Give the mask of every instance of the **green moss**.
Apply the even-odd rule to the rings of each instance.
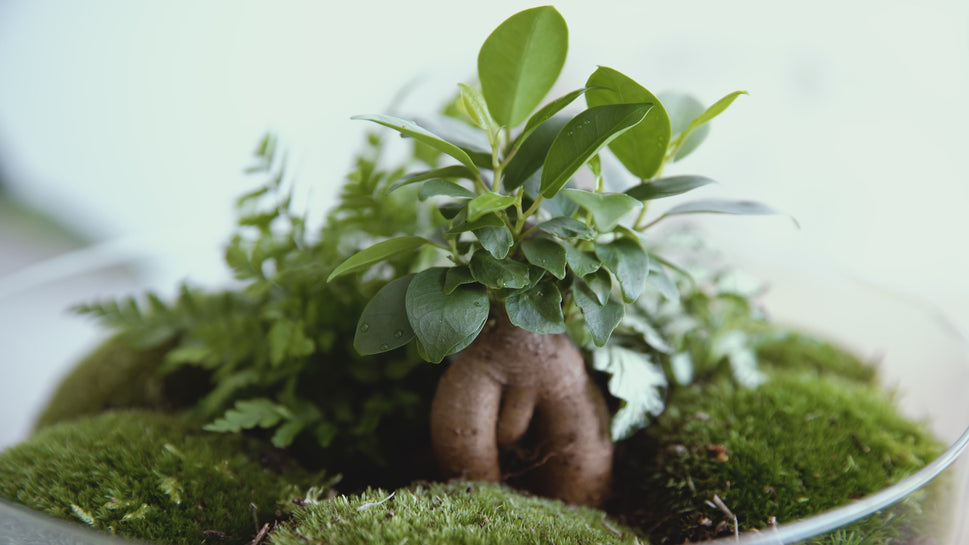
[[[161,543],[248,543],[256,533],[255,523],[274,519],[285,489],[292,485],[306,486],[309,479],[302,471],[292,470],[281,473],[254,460],[271,458],[273,451],[235,437],[197,432],[197,426],[172,416],[142,411],[116,411],[47,427],[19,445],[0,454],[0,496],[35,510],[117,534]],[[255,516],[251,505],[258,507]]]
[[[432,543],[437,544],[510,544],[529,543],[584,544],[635,543],[636,537],[632,530],[606,518],[604,513],[590,509],[570,507],[561,502],[522,495],[500,485],[476,483],[430,484],[398,490],[392,495],[383,490],[371,490],[355,496],[340,496],[297,510],[292,520],[272,533],[270,542],[276,545],[303,545],[307,543],[350,544]]]
[[[136,348],[119,335],[101,345],[83,359],[62,380],[36,422],[37,429],[60,422],[88,415],[94,415],[110,409],[135,408],[170,410],[185,406],[195,401],[207,385],[207,379],[198,369],[185,369],[174,375],[162,376],[158,371],[168,347],[145,349]]]
[[[876,368],[869,362],[863,360],[852,353],[832,343],[800,333],[772,330],[759,344],[757,352],[761,366],[768,369],[775,369],[781,372],[810,372],[815,374],[828,376],[833,375],[866,383],[874,383],[876,376]]]
[[[631,524],[647,530],[656,542],[662,536],[676,542],[705,539],[733,533],[732,521],[715,503],[715,495],[737,517],[741,531],[799,519],[846,503],[879,490],[917,471],[941,453],[941,447],[920,424],[906,419],[897,412],[890,396],[868,383],[858,381],[869,377],[857,372],[850,357],[825,344],[812,342],[799,336],[769,347],[772,363],[765,365],[771,379],[755,390],[739,387],[721,375],[703,384],[674,390],[667,411],[644,433],[621,446],[618,512]],[[919,512],[918,497],[909,501],[912,513]],[[901,522],[893,531],[906,532]]]

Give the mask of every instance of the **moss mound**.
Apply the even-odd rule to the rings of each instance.
[[[555,543],[560,544],[605,544],[636,543],[634,531],[606,518],[602,512],[584,508],[569,507],[561,502],[522,495],[500,485],[476,483],[453,483],[449,484],[433,484],[398,490],[392,494],[380,489],[367,491],[359,495],[335,497],[298,510],[292,519],[271,534],[270,542],[276,545],[305,545],[309,543],[325,543],[335,545],[421,543],[474,545],[483,544]]]
[[[770,380],[756,389],[741,388],[724,376],[673,391],[668,410],[649,428],[623,445],[618,460],[619,486],[616,510],[628,524],[644,529],[655,542],[711,539],[734,533],[734,514],[740,531],[796,520],[846,503],[879,490],[919,470],[941,453],[942,447],[917,423],[906,419],[897,412],[890,397],[871,383],[871,377],[851,371],[850,356],[829,345],[798,337],[770,344],[764,357]],[[913,532],[895,512],[892,533]],[[911,504],[901,507],[917,514],[919,506]]]
[[[137,348],[120,336],[116,336],[105,342],[80,361],[62,380],[36,422],[36,429],[87,415],[95,415],[111,409],[138,408],[161,410],[171,410],[189,405],[199,398],[208,384],[207,376],[198,369],[185,369],[173,375],[163,376],[159,371],[169,345],[147,349]]]
[[[132,410],[107,413],[45,428],[23,443],[0,454],[0,497],[48,514],[110,532],[139,539],[174,544],[223,543],[248,543],[256,533],[255,519],[261,524],[278,518],[278,503],[290,486],[306,486],[311,479],[301,471],[270,468],[256,460],[271,460],[272,451],[237,437],[199,432],[197,426],[170,415]]]

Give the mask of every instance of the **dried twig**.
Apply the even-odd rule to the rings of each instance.
[[[715,506],[723,512],[726,516],[732,520],[735,538],[739,540],[739,525],[737,517],[730,510],[719,496],[715,494],[713,497],[713,502]]]
[[[250,545],[258,545],[264,538],[267,534],[271,525],[267,521],[262,527],[258,533],[255,537],[250,543]]]

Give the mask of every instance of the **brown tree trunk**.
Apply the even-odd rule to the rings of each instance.
[[[498,451],[520,442],[527,432],[535,439],[540,462],[529,477],[534,492],[575,504],[598,506],[605,500],[611,487],[613,445],[609,436],[609,413],[602,393],[589,377],[581,354],[566,335],[538,335],[513,326],[502,312],[494,312],[489,323],[475,341],[452,362],[439,382],[431,411],[431,441],[440,469],[446,478],[493,481],[503,480]]]

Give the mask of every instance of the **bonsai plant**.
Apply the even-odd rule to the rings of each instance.
[[[708,108],[686,95],[655,95],[619,71],[599,66],[582,87],[545,103],[565,60],[567,25],[554,7],[539,7],[515,14],[489,35],[478,56],[479,87],[459,83],[457,96],[435,123],[384,114],[359,117],[385,127],[370,133],[337,202],[318,231],[293,207],[292,188],[276,137],[261,140],[251,172],[267,181],[239,199],[240,223],[224,254],[238,284],[215,292],[185,285],[171,302],[154,294],[77,307],[119,331],[67,376],[28,441],[0,455],[0,496],[103,530],[169,543],[231,541],[260,543],[441,541],[446,542],[634,542],[642,535],[656,542],[706,539],[800,518],[863,496],[920,468],[938,454],[938,444],[917,424],[900,417],[867,364],[834,346],[784,330],[766,319],[752,292],[729,287],[729,273],[704,265],[693,238],[655,229],[668,217],[694,213],[775,214],[759,202],[687,201],[654,214],[653,202],[713,183],[703,176],[663,176],[664,168],[695,151],[713,120],[744,92],[732,92]],[[880,542],[919,534],[920,497],[849,535]],[[387,127],[405,136],[405,159],[386,167]],[[469,484],[465,480],[502,481],[557,500],[529,497],[499,484]],[[109,473],[113,484],[108,500],[88,484]]]
[[[487,149],[449,140],[408,120],[383,114],[357,117],[391,128],[449,157],[449,165],[407,175],[395,188],[419,183],[418,199],[433,202],[446,221],[429,237],[414,233],[382,240],[346,260],[329,275],[328,280],[367,269],[393,255],[426,247],[438,248],[443,259],[392,280],[373,297],[361,314],[353,345],[362,354],[375,354],[415,342],[422,358],[435,363],[456,355],[439,382],[431,409],[431,443],[443,474],[449,478],[502,481],[500,450],[521,447],[527,431],[537,464],[532,478],[535,491],[574,503],[598,506],[609,495],[613,442],[642,428],[662,407],[663,374],[647,354],[634,354],[610,339],[648,283],[673,300],[679,297],[670,275],[683,271],[646,248],[650,228],[665,217],[690,213],[771,213],[767,206],[749,202],[698,201],[682,204],[648,222],[647,205],[654,200],[683,193],[713,182],[701,176],[661,177],[664,166],[689,154],[699,144],[705,124],[725,110],[743,91],[732,92],[705,110],[682,98],[674,119],[656,95],[617,70],[600,66],[581,87],[540,107],[555,83],[566,58],[567,24],[552,6],[527,9],[506,20],[485,41],[477,58],[480,89],[460,83],[458,106]],[[587,371],[582,349],[590,350],[594,367],[613,376],[610,389],[623,403],[610,425],[606,400]],[[608,149],[637,182],[621,191],[607,190],[600,154]],[[583,95],[588,109],[562,119],[557,115]],[[592,174],[586,185],[573,181],[586,166]],[[641,338],[650,345],[647,328]]]

